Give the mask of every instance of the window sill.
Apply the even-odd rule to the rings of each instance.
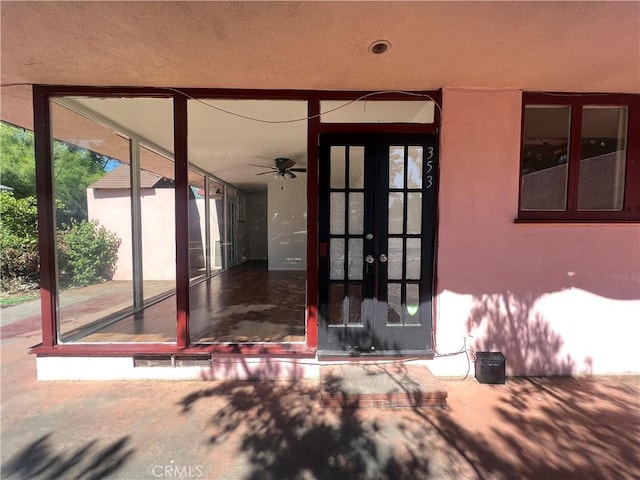
[[[581,219],[575,218],[514,218],[514,224],[640,224],[640,218],[636,219],[595,219],[583,218]]]

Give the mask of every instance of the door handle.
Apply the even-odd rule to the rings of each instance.
[[[368,264],[373,264],[375,262],[375,258],[371,255],[367,255],[365,258],[365,262]]]
[[[387,255],[383,253],[379,256],[379,260],[381,263],[385,263],[389,260],[388,259]]]

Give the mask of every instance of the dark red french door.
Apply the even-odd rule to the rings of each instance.
[[[432,308],[438,160],[437,137],[433,135],[322,134],[320,138],[319,283],[319,350],[321,354],[356,355],[427,354],[432,353]]]

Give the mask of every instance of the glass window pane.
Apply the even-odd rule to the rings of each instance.
[[[173,135],[159,139],[152,152],[116,133],[116,125],[124,125],[131,130],[140,129],[152,119],[155,127],[164,132],[172,132],[172,101],[163,99],[137,98],[57,97],[51,103],[53,147],[54,185],[57,227],[58,316],[60,340],[64,342],[175,342],[175,298],[165,298],[175,286],[174,200],[173,163],[165,157],[172,157]],[[90,112],[99,111],[105,122],[113,122],[112,129],[91,119]],[[132,183],[139,177],[140,195],[133,196]],[[106,241],[86,243],[89,238],[102,238]],[[165,246],[169,246],[170,254],[165,258]],[[161,317],[153,312],[162,309]],[[140,165],[132,171],[132,165]]]
[[[340,280],[344,279],[344,267],[345,243],[344,239],[331,238],[330,241],[329,255],[330,263],[330,279],[335,280]]]
[[[523,142],[523,156],[521,170],[522,179],[521,192],[521,210],[566,210],[568,146],[570,118],[571,109],[567,106],[526,106],[525,111]]]
[[[627,107],[614,107],[584,106],[582,117],[581,156],[579,171],[578,202],[578,210],[603,210],[618,211],[623,209],[626,156],[627,132]]]
[[[343,322],[345,307],[348,301],[348,297],[345,297],[344,290],[344,284],[333,282],[329,284],[329,313],[328,324],[343,324]]]
[[[404,155],[404,146],[389,146],[389,188],[405,188]]]
[[[388,279],[398,280],[402,279],[403,240],[400,238],[390,238],[388,241]]]
[[[406,288],[406,308],[407,312],[406,323],[409,324],[414,324],[419,323],[420,316],[419,313],[419,284],[407,284],[405,288]]]
[[[407,254],[406,255],[406,278],[412,280],[420,280],[421,264],[421,239],[417,238],[408,238],[406,241]]]
[[[210,263],[212,271],[216,271],[224,268],[224,260],[222,254],[222,244],[224,240],[224,186],[210,179],[209,184],[209,191],[210,243]]]
[[[360,284],[349,284],[349,324],[357,324],[362,323],[362,310],[363,290],[363,286]]]
[[[364,188],[364,147],[360,146],[351,146],[349,149],[349,188]]]
[[[407,188],[422,188],[422,174],[423,146],[408,146],[408,171]]]
[[[345,233],[345,194],[340,192],[332,192],[330,195],[330,233],[336,235],[340,235]]]
[[[404,223],[404,193],[400,192],[389,192],[388,217],[388,233],[393,234],[400,234],[404,233],[403,229]]]
[[[422,193],[410,192],[407,195],[407,234],[420,234],[422,225]]]
[[[364,194],[351,192],[349,195],[349,234],[362,234],[364,230]]]
[[[387,292],[388,312],[387,323],[392,324],[397,324],[401,323],[402,319],[401,287],[401,284],[395,283],[389,283],[387,286]]]
[[[349,239],[348,244],[348,278],[352,280],[361,280],[363,277],[363,239]]]
[[[206,272],[205,270],[206,262],[205,254],[206,240],[205,230],[206,226],[205,205],[205,189],[204,184],[205,180],[204,176],[189,169],[189,195],[188,199],[189,203],[188,207],[189,213],[189,249],[190,279],[193,280],[204,276]]]
[[[346,147],[342,146],[331,146],[330,153],[330,188],[345,188],[345,178],[346,158],[345,153]]]

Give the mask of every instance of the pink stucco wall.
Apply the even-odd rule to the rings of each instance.
[[[437,261],[438,293],[436,312],[436,342],[440,354],[459,350],[465,340],[476,350],[502,351],[506,355],[508,374],[620,373],[640,371],[640,364],[635,353],[640,332],[640,224],[516,224],[518,197],[521,114],[521,92],[506,90],[494,91],[445,89],[443,95],[438,253]],[[469,366],[463,355],[436,359],[431,367],[436,374],[464,374]]]
[[[166,232],[173,232],[174,220],[174,194],[172,189],[142,189],[141,194],[141,211],[143,254],[143,271],[145,280],[175,280],[175,236]],[[113,280],[132,280],[131,211],[131,200],[127,190],[98,190],[89,188],[87,192],[88,213],[90,219],[95,219],[121,239]]]

